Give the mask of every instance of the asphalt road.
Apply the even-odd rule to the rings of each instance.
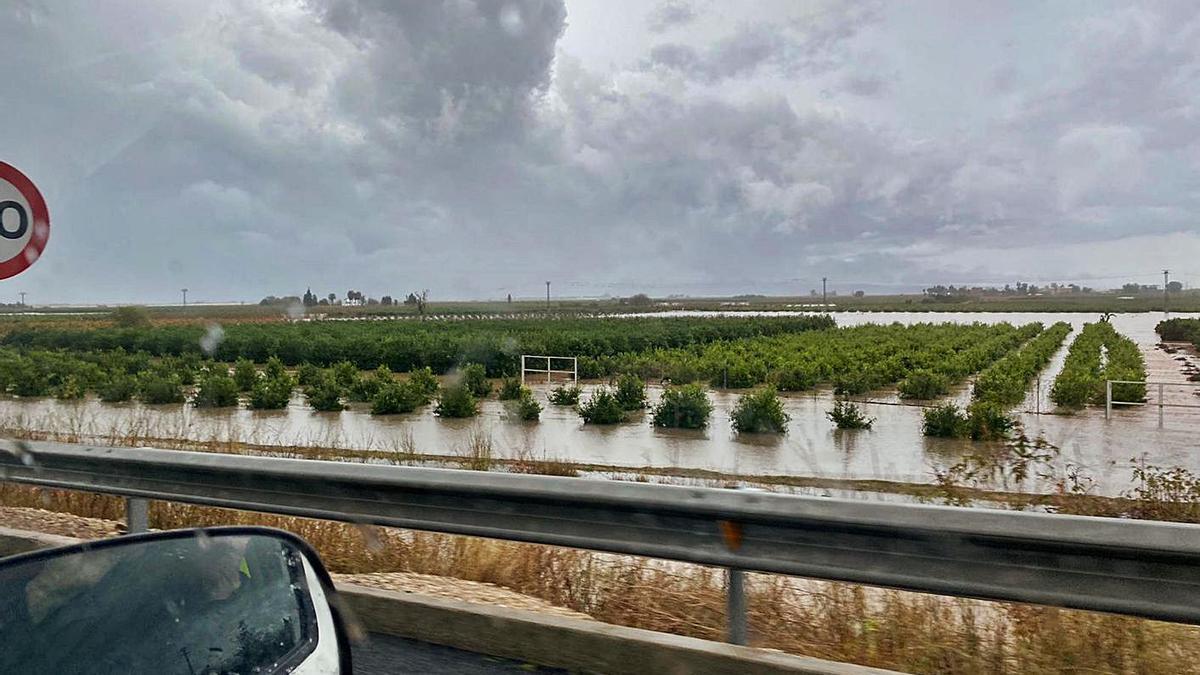
[[[426,674],[449,673],[468,675],[477,675],[499,673],[566,673],[567,671],[546,668],[513,660],[503,659],[407,639],[380,634],[369,634],[367,641],[353,646],[352,657],[355,674]]]

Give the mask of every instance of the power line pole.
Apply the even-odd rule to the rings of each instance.
[[[827,285],[826,287],[827,278],[823,276],[822,281],[822,301],[823,306],[827,306]]]
[[[548,313],[550,311],[551,295],[551,282],[546,280],[546,309]]]
[[[1164,280],[1164,309],[1163,307],[1164,314],[1168,313],[1169,285],[1169,270],[1165,269],[1163,270]]]
[[[187,296],[188,290],[187,288],[183,288],[182,290],[181,288],[182,296],[182,303],[186,308],[187,302]]]
[[[19,292],[19,294],[21,298],[20,304],[22,307],[25,306],[25,300],[26,292]]]

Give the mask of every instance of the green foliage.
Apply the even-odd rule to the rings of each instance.
[[[297,374],[297,380],[299,385],[304,387],[315,385],[321,382],[324,377],[325,371],[319,367],[313,364],[305,362],[298,367]]]
[[[501,400],[519,400],[522,394],[525,389],[517,378],[505,378],[502,382],[498,397]]]
[[[437,392],[440,386],[439,380],[430,367],[424,367],[413,370],[409,375],[408,382],[417,392],[421,393],[427,403]]]
[[[741,433],[786,433],[787,424],[790,418],[783,409],[782,402],[773,388],[765,388],[758,391],[745,394],[740,397],[730,415],[732,428]]]
[[[811,389],[817,385],[819,381],[817,375],[812,369],[802,366],[790,366],[776,371],[773,375],[773,381],[776,388],[781,391],[802,391]]]
[[[233,372],[233,378],[240,392],[249,392],[259,380],[259,374],[254,363],[248,359],[240,358],[235,362]]]
[[[97,393],[101,401],[108,402],[123,402],[132,399],[137,393],[137,379],[122,370],[109,372],[104,380],[97,386]]]
[[[381,387],[372,401],[371,414],[377,415],[407,413],[412,412],[427,402],[423,392],[419,390],[410,382],[397,383],[393,381]]]
[[[477,398],[485,398],[491,394],[492,390],[492,386],[487,377],[487,370],[482,364],[468,363],[462,369],[460,375],[462,384]]]
[[[517,400],[517,408],[518,414],[522,420],[529,421],[535,421],[539,420],[542,407],[534,398],[532,391],[526,387],[521,387]]]
[[[897,388],[900,398],[928,400],[936,398],[949,393],[950,381],[945,375],[923,369],[914,371],[898,384]]]
[[[1018,405],[1023,401],[1030,383],[1049,362],[1071,330],[1070,324],[1058,322],[1024,344],[1021,348],[996,362],[977,377],[973,387],[972,396],[974,400],[1006,407]]]
[[[283,362],[276,356],[270,356],[267,360],[264,370],[264,376],[269,379],[277,379],[287,375],[286,368]]]
[[[835,401],[833,408],[826,412],[826,417],[832,421],[838,429],[848,430],[863,429],[870,429],[875,421],[874,418],[867,417],[859,406],[847,400],[840,399]]]
[[[362,370],[384,365],[399,373],[430,366],[436,374],[450,372],[459,364],[471,362],[483,365],[489,376],[498,377],[518,373],[520,353],[554,354],[587,357],[580,362],[583,377],[600,377],[630,370],[644,377],[655,375],[623,366],[624,355],[683,348],[754,337],[788,334],[834,327],[829,316],[792,317],[668,318],[623,319],[565,318],[516,318],[499,322],[493,320],[358,322],[239,323],[226,326],[223,339],[212,357],[229,363],[240,357],[261,363],[274,355],[290,366],[308,362],[324,368],[345,360]],[[200,341],[206,328],[196,325],[165,325],[134,328],[19,327],[0,337],[0,344],[27,349],[109,350],[120,346],[129,352],[145,351],[154,356],[201,352]]]
[[[1200,319],[1174,318],[1161,321],[1155,326],[1155,330],[1163,341],[1176,342],[1190,342],[1200,348]]]
[[[224,372],[212,371],[203,375],[200,379],[199,384],[192,402],[195,407],[228,407],[237,406],[239,401],[239,388],[234,379]]]
[[[925,436],[955,438],[970,438],[974,440],[997,440],[1007,438],[1016,425],[1015,421],[1007,416],[1005,408],[998,403],[977,401],[969,406],[965,411],[955,404],[949,403],[925,410],[923,421],[923,432]]]
[[[713,408],[703,387],[697,384],[687,384],[680,386],[672,386],[665,389],[659,402],[652,410],[652,425],[659,427],[701,429],[706,427]]]
[[[449,418],[465,418],[475,416],[478,412],[478,402],[469,388],[460,382],[441,389],[440,396],[434,411],[437,416]]]
[[[617,379],[615,395],[622,408],[627,411],[639,410],[646,407],[646,390],[644,381],[635,375],[626,373],[622,375]]]
[[[344,391],[331,373],[321,373],[315,381],[311,381],[305,389],[304,394],[308,405],[317,411],[328,412],[339,412],[345,409],[342,399]]]
[[[115,326],[123,328],[140,328],[149,327],[151,324],[148,311],[144,307],[134,306],[122,306],[114,309],[111,313],[111,318]]]
[[[373,401],[382,390],[396,383],[392,371],[385,366],[381,366],[368,376],[359,375],[350,386],[348,392],[350,400],[358,402]]]
[[[1086,324],[1069,349],[1065,362],[1051,389],[1050,397],[1056,404],[1065,408],[1079,408],[1091,403],[1103,403],[1106,393],[1105,380],[1124,380],[1142,382],[1146,379],[1144,359],[1136,343],[1118,333],[1108,321]],[[1137,402],[1145,399],[1145,384],[1113,384],[1113,396],[1115,400]]]
[[[178,374],[152,370],[138,373],[138,396],[141,401],[148,404],[161,404],[180,403],[184,401],[184,393]]]
[[[552,390],[548,396],[549,401],[554,405],[565,406],[574,406],[578,404],[582,391],[580,387],[575,385],[569,386],[563,385],[559,385]]]
[[[83,398],[86,392],[85,388],[77,375],[72,374],[65,377],[54,389],[54,396],[59,399],[64,400],[75,400]]]
[[[294,380],[288,375],[284,375],[270,378],[263,377],[255,384],[250,393],[249,400],[250,408],[258,410],[273,410],[286,408],[290,400],[295,384]]]
[[[579,404],[578,409],[579,414],[585,423],[592,424],[614,424],[626,421],[627,413],[614,393],[609,387],[600,387],[594,391],[592,395],[586,402]]]

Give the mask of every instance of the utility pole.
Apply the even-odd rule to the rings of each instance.
[[[182,303],[186,308],[187,302],[187,296],[188,290],[187,288],[183,288],[182,290],[181,288],[182,296]]]
[[[1163,310],[1165,314],[1169,312],[1168,307],[1169,289],[1168,291],[1169,281],[1169,270],[1165,269],[1163,270],[1164,280],[1164,306]]]
[[[827,278],[823,276],[822,281],[822,302],[823,306],[827,306],[827,285],[826,287]]]
[[[21,298],[20,304],[23,308],[25,305],[25,300],[26,292],[21,291],[23,292],[19,292],[19,294]]]
[[[551,282],[546,280],[546,309],[548,313],[550,311],[551,293]]]

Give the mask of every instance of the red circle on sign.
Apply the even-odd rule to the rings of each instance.
[[[48,239],[50,223],[48,209],[41,194],[31,180],[14,167],[0,160],[0,179],[9,183],[22,195],[32,211],[32,231],[29,239],[21,251],[7,260],[0,261],[0,280],[12,277],[22,272],[40,258]]]

